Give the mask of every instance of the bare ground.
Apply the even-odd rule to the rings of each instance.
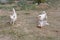
[[[12,11],[2,10],[0,10],[0,40],[60,40],[60,8],[54,9],[56,8],[53,8],[46,10],[48,17],[48,21],[50,25],[48,26],[43,27],[40,29],[41,28],[37,28],[37,17],[40,13],[41,11],[34,10],[24,11],[26,10],[20,11],[16,11],[18,16],[18,18],[15,24],[16,25],[11,25],[7,23],[9,20],[9,16],[11,12],[12,14]]]

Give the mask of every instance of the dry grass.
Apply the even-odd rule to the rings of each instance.
[[[38,10],[28,10],[30,11],[22,10],[16,11],[18,15],[18,19],[15,24],[16,25],[11,25],[7,23],[9,20],[9,16],[11,12],[12,14],[12,11],[7,10],[9,11],[5,10],[0,10],[0,40],[60,40],[60,17],[59,19],[60,15],[60,8],[59,10],[60,7],[56,9],[54,8],[53,8],[46,10],[48,15],[48,22],[51,24],[48,26],[43,27],[40,29],[41,28],[37,28],[37,19],[36,18],[40,13],[42,11]]]
[[[60,13],[58,9],[56,10],[52,10],[54,9],[50,10],[47,10],[48,16],[50,18],[48,18],[50,25],[48,26],[43,27],[40,29],[35,26],[37,26],[37,22],[36,18],[40,11],[32,11],[34,10],[28,11],[17,11],[18,17],[18,19],[15,25],[13,25],[13,26],[7,23],[8,19],[9,20],[8,16],[9,18],[8,14],[9,16],[8,12],[4,11],[5,12],[1,14],[0,17],[0,35],[3,35],[2,39],[5,40],[5,37],[8,36],[7,38],[9,37],[10,39],[9,40],[11,40],[11,39],[14,40],[60,40],[60,25],[59,21],[60,19],[59,18],[60,14],[58,13]],[[27,13],[29,14],[26,14]],[[10,35],[11,36],[9,36],[9,35]],[[1,39],[1,38],[0,37],[0,39]],[[6,39],[6,40],[7,40],[7,39]]]

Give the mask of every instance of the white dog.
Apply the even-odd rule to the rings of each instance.
[[[14,24],[17,19],[17,15],[14,8],[13,9],[13,14],[11,15],[10,16],[11,21],[9,22],[12,23],[14,26]]]
[[[38,15],[38,19],[39,19],[38,23],[38,27],[43,27],[41,26],[49,25],[49,23],[47,21],[47,15],[45,11],[42,11],[42,14]]]

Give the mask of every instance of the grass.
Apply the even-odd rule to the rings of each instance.
[[[18,15],[18,19],[15,25],[12,26],[12,25],[10,25],[9,24],[7,25],[6,21],[5,20],[6,20],[5,18],[9,18],[7,16],[4,16],[2,15],[2,16],[0,16],[1,18],[0,18],[0,21],[5,21],[5,22],[1,23],[1,25],[0,25],[0,35],[4,35],[5,37],[6,35],[10,35],[12,40],[57,40],[57,38],[58,36],[57,36],[57,33],[55,31],[51,31],[51,30],[55,30],[58,29],[58,27],[60,28],[59,26],[56,27],[56,25],[55,24],[57,24],[57,21],[55,21],[54,19],[56,19],[56,17],[53,16],[53,17],[52,17],[52,14],[49,14],[49,16],[51,16],[49,19],[51,20],[48,21],[53,24],[52,25],[44,27],[42,29],[40,29],[36,27],[37,26],[37,23],[36,23],[36,17],[39,13],[36,13],[40,11],[29,11],[30,14],[27,15],[27,14],[24,13],[28,13],[28,11],[17,11],[17,14],[20,14]],[[51,17],[53,18],[55,18],[53,19],[54,20],[54,22],[52,21]],[[3,39],[5,39],[2,37]],[[53,23],[56,22],[56,23]],[[60,38],[60,35],[59,38]],[[52,28],[52,27],[54,27]],[[59,33],[58,34],[59,35]],[[10,11],[11,12],[11,11]],[[54,13],[55,14],[55,13]],[[7,15],[8,15],[8,14]],[[2,18],[3,18],[3,19]],[[5,19],[5,20],[4,20]],[[51,21],[52,21],[52,22]],[[53,26],[52,25],[53,25]],[[55,27],[56,27],[56,28]],[[10,40],[10,39],[9,40]]]
[[[7,37],[11,38],[9,40],[60,40],[60,21],[57,20],[60,20],[60,17],[59,19],[60,15],[60,10],[59,12],[60,9],[56,9],[52,8],[54,9],[50,8],[47,10],[46,9],[48,17],[48,21],[50,25],[48,26],[42,27],[41,29],[36,27],[37,25],[37,19],[36,18],[40,13],[42,11],[38,10],[26,10],[28,11],[24,10],[19,10],[21,9],[14,4],[10,5],[11,6],[7,5],[9,6],[3,5],[0,6],[1,7],[0,11],[1,11],[3,12],[0,12],[0,38],[1,40],[3,39],[4,40],[6,39],[7,40],[9,39],[3,38],[5,37],[9,38]],[[13,12],[11,11],[13,7],[15,8],[18,15],[18,18],[16,24],[12,26],[13,25],[8,24],[7,21],[9,21],[9,12]],[[7,8],[9,8],[4,10],[5,7]],[[2,34],[4,36],[2,37],[1,36]],[[17,8],[16,9],[16,7],[17,7]],[[59,6],[59,8],[60,8],[60,7]],[[8,10],[8,11],[7,12],[7,10]],[[57,19],[57,17],[58,17],[58,18]],[[3,9],[3,10],[2,10],[2,9]],[[2,39],[1,39],[1,38],[2,38]]]
[[[0,9],[7,10],[12,10],[12,8],[16,8],[17,6],[13,4],[6,4],[4,5],[0,4]]]

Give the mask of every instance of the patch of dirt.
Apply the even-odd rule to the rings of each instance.
[[[20,39],[21,38],[21,40],[24,40],[24,39],[27,40],[31,38],[31,40],[35,40],[37,39],[40,40],[40,38],[43,39],[44,36],[44,39],[48,40],[46,37],[51,37],[52,38],[52,40],[54,40],[57,39],[57,36],[60,39],[60,21],[59,20],[60,20],[59,16],[60,17],[60,11],[59,11],[60,9],[58,9],[56,10],[56,9],[50,9],[46,11],[48,16],[48,21],[50,25],[48,26],[43,27],[40,29],[40,28],[37,28],[37,16],[40,14],[41,11],[37,11],[37,10],[24,11],[23,9],[22,11],[16,11],[18,15],[18,18],[17,21],[15,25],[8,25],[8,28],[12,28],[12,30],[14,30],[14,32],[12,32],[12,34],[9,34],[9,35],[12,35],[13,34],[13,36],[15,36],[14,34],[14,32],[16,32],[16,35],[17,37],[16,38]],[[0,40],[10,40],[11,39],[10,36],[5,36],[4,34],[3,36],[0,37]],[[6,29],[9,30],[9,29],[7,29],[7,27],[3,27],[3,23],[5,23],[6,21],[2,19],[2,20],[0,20],[1,22],[2,20],[4,21],[1,25],[0,27],[2,27],[2,29],[1,30]],[[3,16],[3,15],[7,15],[7,16],[9,15],[9,11],[6,11],[5,12],[3,11],[3,12],[1,12],[2,13],[1,16]],[[28,15],[24,13],[29,13]],[[10,11],[11,13],[12,11]],[[9,20],[9,19],[6,19]],[[7,25],[7,24],[4,24]],[[4,14],[5,13],[5,14]],[[11,29],[10,29],[11,30]],[[56,31],[57,30],[57,31]],[[22,36],[21,36],[22,35]],[[16,40],[16,39],[15,39]]]
[[[6,35],[0,35],[0,40],[12,40],[11,37],[12,36]]]

